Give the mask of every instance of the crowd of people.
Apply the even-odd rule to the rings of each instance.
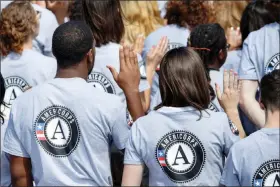
[[[1,186],[183,186],[280,186],[280,5],[280,1],[246,0],[238,2],[189,0],[147,1],[91,0],[57,1],[20,1],[1,1],[0,34],[0,42],[1,72],[0,76],[1,165]]]

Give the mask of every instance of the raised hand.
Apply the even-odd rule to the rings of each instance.
[[[223,92],[222,94],[219,85],[215,84],[216,88],[216,92],[218,101],[225,111],[236,110],[237,110],[238,106],[240,93],[241,85],[238,80],[238,76],[237,73],[234,73],[233,70],[227,71],[229,70],[225,70],[224,72],[223,83]]]
[[[147,55],[146,63],[146,67],[148,68],[152,68],[150,69],[155,70],[160,63],[167,50],[168,45],[168,41],[167,37],[162,37],[157,45],[158,46],[153,46],[150,50]]]
[[[139,92],[138,88],[140,83],[140,73],[139,69],[137,56],[132,47],[125,45],[126,46],[121,46],[119,52],[120,67],[120,71],[121,72],[117,73],[116,69],[110,66],[107,66],[111,72],[115,81],[116,81],[119,86],[125,93],[134,92]]]
[[[242,36],[240,30],[240,28],[239,27],[235,29],[236,28],[230,27],[232,28],[228,28],[226,32],[226,36],[228,44],[230,44],[230,46],[229,50],[234,50],[240,47],[241,47],[242,43]]]

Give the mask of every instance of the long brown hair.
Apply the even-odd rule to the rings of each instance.
[[[0,20],[0,35],[1,33],[0,44],[1,48],[0,53],[2,56],[6,56],[11,52],[21,53],[23,49],[23,44],[27,41],[29,37],[35,35],[36,30],[38,22],[37,23],[36,13],[32,6],[29,2],[11,2],[7,7],[2,10]]]
[[[191,106],[195,108],[200,111],[208,108],[208,106],[210,103],[210,95],[204,66],[202,61],[198,54],[192,49],[184,47],[180,47],[168,51],[162,60],[160,69],[159,74],[159,85],[162,101],[160,105],[155,108],[158,109],[164,106],[173,107],[182,107]]]
[[[82,3],[83,18],[90,27],[93,33],[93,35],[96,41],[96,46],[99,47],[102,45],[106,45],[110,42],[120,43],[121,40],[124,34],[124,24],[122,18],[122,12],[119,0],[80,0]]]

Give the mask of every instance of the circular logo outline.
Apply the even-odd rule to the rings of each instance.
[[[259,180],[255,178],[259,175],[259,174],[262,169],[268,165],[274,162],[279,163],[280,163],[280,159],[272,159],[270,160],[269,160],[260,165],[257,170],[256,170],[254,175],[252,179],[252,185],[253,187],[257,185],[255,185],[255,180]],[[267,171],[265,174],[264,173],[262,178],[261,176],[262,182],[259,186],[261,187],[264,186],[265,180],[266,182],[267,177],[273,173],[280,172],[280,168],[278,169],[276,169],[276,171],[273,170]]]
[[[216,105],[211,101],[208,107],[208,109],[214,112],[220,112],[220,111]],[[212,107],[212,108],[211,109],[211,107]]]
[[[35,138],[39,144],[45,151],[45,152],[51,156],[59,158],[64,157],[66,157],[72,154],[76,149],[80,141],[81,133],[78,120],[77,119],[73,112],[68,108],[63,106],[57,105],[53,105],[46,108],[40,112],[34,122],[33,127],[33,133],[34,131]],[[70,127],[69,130],[68,140],[67,141],[66,146],[57,145],[53,143],[49,140],[47,139],[49,138],[46,131],[49,122],[55,118],[59,118],[65,122]],[[65,113],[69,111],[69,115],[72,115],[74,121],[71,123],[67,121],[64,116],[55,115],[51,117],[46,117],[46,120],[41,119],[43,114],[44,114],[50,110],[52,110],[54,109],[58,110],[59,109],[65,110]],[[40,123],[37,123],[41,120],[45,121],[43,132],[46,140],[40,140],[37,135],[36,131],[37,127]],[[61,154],[55,153],[58,152],[62,152],[60,151],[64,150],[66,154],[65,154],[59,153]],[[73,134],[76,133],[76,137],[77,138],[73,139]],[[70,142],[75,141],[74,145]],[[76,129],[72,127],[75,125]],[[72,132],[75,131],[74,133]]]
[[[271,63],[273,60],[274,59],[278,56],[279,60],[280,60],[280,53],[277,53],[271,57],[268,61],[268,62],[265,67],[265,74],[268,74],[269,73],[276,69],[277,65],[280,66],[280,61],[277,62],[274,66],[271,65]],[[270,67],[272,67],[271,70],[272,68],[272,71],[268,71],[269,66]]]
[[[116,94],[116,91],[113,84],[110,79],[103,74],[99,72],[94,71],[88,76],[87,81],[87,82],[91,84],[92,83],[97,83],[102,86],[103,90],[104,89],[103,91],[110,94]],[[89,79],[91,75],[93,78],[95,74],[96,75],[103,77],[109,84],[110,86],[108,87],[112,89],[108,89],[108,88],[104,86],[103,82],[100,81],[96,79]]]
[[[204,167],[206,160],[206,152],[204,147],[201,141],[192,133],[188,131],[182,130],[176,130],[168,133],[163,136],[158,142],[156,146],[155,155],[156,160],[162,170],[170,180],[176,183],[186,183],[190,182],[194,180],[199,176],[201,172]],[[164,154],[165,160],[167,157],[167,153],[169,149],[173,146],[179,143],[183,143],[187,145],[195,154],[193,154],[194,157],[192,165],[187,169],[181,172],[177,171],[171,167],[166,164],[166,166],[162,166],[158,157],[158,155],[159,151],[164,150]],[[188,136],[191,136],[197,142],[197,146],[199,150],[193,150],[194,149],[191,144],[185,140],[179,140],[171,141],[173,142],[167,144],[165,149],[160,149],[159,150],[160,145],[167,137],[172,135],[175,134],[179,134],[182,133]],[[179,180],[180,178],[182,179],[182,175],[191,174],[190,171],[193,171],[195,168],[197,171],[192,177],[188,177],[188,179],[186,180]],[[199,168],[197,169],[195,165],[200,164]],[[203,154],[197,154],[197,151]],[[199,160],[196,156],[200,156]],[[169,176],[172,175],[174,176]],[[175,176],[178,175],[180,176]]]

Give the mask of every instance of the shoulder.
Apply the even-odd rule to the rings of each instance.
[[[260,148],[256,147],[256,140],[259,138],[260,132],[258,131],[251,134],[251,135],[243,139],[242,139],[235,143],[232,147],[233,152],[237,154],[239,154],[241,152],[252,152],[249,150],[258,149]]]
[[[163,117],[158,111],[154,110],[150,112],[146,115],[137,119],[133,124],[134,128],[136,128],[141,131],[143,132],[144,131],[149,131],[149,130],[152,124],[154,128],[156,125],[157,127],[158,122],[162,121],[162,117]]]

